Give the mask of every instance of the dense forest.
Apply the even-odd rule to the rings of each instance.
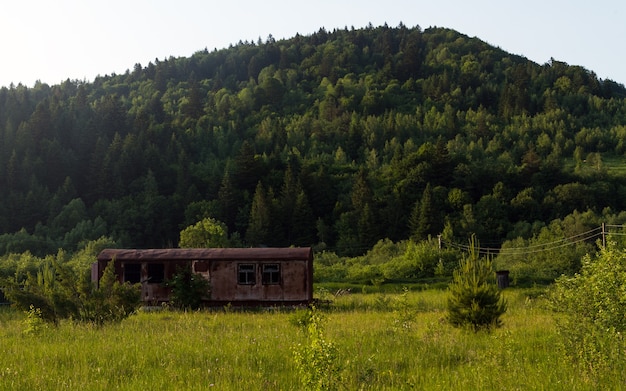
[[[203,50],[185,58],[169,58],[135,66],[124,73],[100,76],[92,82],[68,80],[58,85],[8,86],[0,90],[0,254],[29,252],[38,255],[78,251],[88,242],[106,236],[122,247],[177,247],[181,230],[209,216],[225,225],[232,243],[244,246],[312,245],[345,256],[363,255],[382,239],[422,241],[441,234],[448,242],[465,242],[473,234],[483,243],[498,249],[505,241],[530,240],[558,220],[577,234],[603,221],[619,224],[626,222],[626,174],[621,170],[626,152],[626,90],[623,85],[598,78],[592,71],[554,60],[541,65],[450,29],[371,26],[360,29],[323,30],[283,40],[245,41],[222,50]]]

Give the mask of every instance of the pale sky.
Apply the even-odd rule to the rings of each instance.
[[[420,26],[424,29],[433,26],[452,28],[471,37],[476,37],[514,54],[522,55],[542,65],[552,58],[593,71],[601,78],[626,84],[626,0],[527,0],[523,1],[495,0],[323,0],[309,1],[287,0],[99,0],[3,0],[0,9],[0,86],[21,83],[30,87],[38,80],[53,85],[68,79],[93,81],[94,76],[125,72],[139,62],[144,67],[151,61],[174,57],[186,57],[206,47],[210,51],[227,47],[240,41],[264,40],[271,34],[275,39],[290,38],[296,34],[309,35],[323,27],[327,29],[375,26],[385,24],[395,28],[401,22],[408,27]]]

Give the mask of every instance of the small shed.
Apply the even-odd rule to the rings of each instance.
[[[310,303],[313,299],[313,256],[311,248],[201,248],[179,249],[106,249],[101,252],[92,268],[92,280],[99,282],[108,263],[113,262],[117,277],[120,282],[140,283],[142,291],[141,295],[143,303],[161,303],[170,301],[170,290],[165,283],[182,267],[189,267],[192,272],[200,274],[209,281],[211,287],[210,298],[206,304],[211,305],[223,305],[228,304],[250,306],[296,305]]]

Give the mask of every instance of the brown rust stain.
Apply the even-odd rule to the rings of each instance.
[[[114,260],[118,278],[123,281],[123,271],[122,264],[126,262],[141,263],[142,299],[146,302],[160,302],[169,300],[170,289],[161,284],[150,283],[148,277],[148,264],[159,263],[164,265],[164,279],[171,279],[179,266],[191,266],[193,271],[200,274],[211,283],[211,300],[217,302],[285,302],[294,301],[305,302],[312,299],[312,252],[310,248],[265,248],[263,249],[210,249],[124,250],[110,249],[104,250],[99,254],[97,269],[100,278],[108,260]],[[263,264],[278,264],[280,269],[280,284],[263,284]],[[255,284],[238,284],[238,266],[241,264],[255,265]]]

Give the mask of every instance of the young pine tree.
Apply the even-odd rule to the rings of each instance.
[[[448,321],[456,327],[467,327],[475,331],[501,326],[500,316],[506,311],[506,304],[496,284],[492,262],[486,258],[480,258],[474,238],[471,239],[468,255],[461,260],[459,268],[454,271],[453,280],[449,286],[450,296],[448,300]]]

